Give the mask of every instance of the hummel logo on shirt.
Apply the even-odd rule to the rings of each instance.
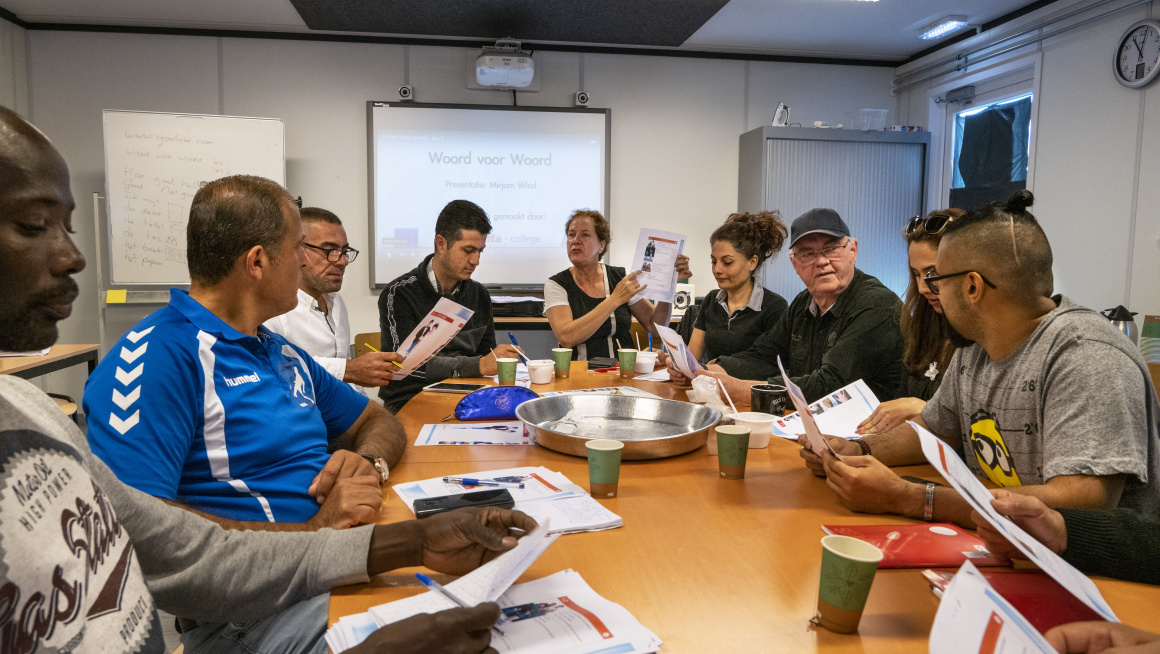
[[[223,378],[228,387],[233,387],[247,383],[259,382],[260,378],[256,372],[248,375],[243,375],[232,378]]]

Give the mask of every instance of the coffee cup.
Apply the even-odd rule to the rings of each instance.
[[[823,549],[817,614],[813,620],[815,624],[838,633],[852,633],[856,631],[874,578],[883,554],[877,547],[858,539],[846,536],[830,535],[820,539]]]
[[[759,384],[751,387],[751,410],[755,412],[766,413],[778,416],[784,415],[789,400],[787,389],[783,386],[771,384]]]
[[[590,492],[593,498],[613,498],[617,496],[621,459],[624,446],[623,442],[606,439],[593,439],[586,442],[590,484]]]
[[[514,358],[500,358],[496,360],[497,366],[498,382],[502,385],[514,385],[516,378],[517,366],[518,360]]]
[[[621,349],[618,351],[620,376],[623,378],[631,378],[635,376],[636,372],[637,349]]]
[[[569,378],[572,353],[572,348],[552,348],[554,367],[554,373],[556,378]]]
[[[747,451],[750,446],[750,431],[748,427],[737,425],[718,425],[715,429],[717,440],[717,452],[719,463],[719,471],[721,478],[734,480],[743,479],[747,460]]]

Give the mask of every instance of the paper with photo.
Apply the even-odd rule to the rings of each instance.
[[[506,421],[504,422],[477,422],[429,424],[423,426],[414,444],[418,446],[457,445],[530,445],[535,442],[522,421]]]
[[[800,415],[802,425],[810,443],[812,450],[820,456],[823,451],[827,450],[838,460],[843,459],[830,445],[822,435],[811,412],[800,387],[791,381],[785,370],[779,355],[778,358],[778,366],[791,400]]]
[[[424,365],[452,340],[475,312],[445,298],[440,298],[436,305],[418,324],[401,344],[397,352],[405,356],[400,369],[394,372],[394,379],[404,378]]]
[[[924,454],[927,459],[958,493],[1002,535],[1047,574],[1101,616],[1111,621],[1118,621],[1114,613],[1091,580],[1006,517],[998,513],[990,504],[993,496],[990,492],[948,444],[912,421],[907,422],[918,433]]]
[[[636,281],[648,286],[631,299],[630,304],[634,304],[641,299],[648,299],[657,302],[672,302],[675,294],[678,276],[675,266],[677,258],[681,253],[687,236],[648,228],[641,230],[635,252],[631,271],[641,271]]]
[[[675,368],[683,375],[690,380],[695,376],[695,372],[701,369],[701,365],[688,349],[680,335],[671,328],[653,323],[658,335]]]
[[[820,433],[851,439],[859,437],[855,430],[857,425],[867,418],[880,403],[878,399],[862,379],[860,379],[808,405]],[[805,431],[800,414],[794,413],[775,419],[772,429],[773,435],[796,441]]]
[[[1008,602],[992,588],[985,578],[970,561],[965,561],[944,592],[930,633],[929,650],[932,654],[1027,654],[1033,652],[1044,654],[1055,654],[1055,650],[1033,626]]]

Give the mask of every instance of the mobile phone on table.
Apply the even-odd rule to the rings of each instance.
[[[449,393],[467,394],[483,388],[488,388],[488,384],[465,383],[445,382],[439,382],[427,386],[422,389],[425,391]]]
[[[514,500],[510,493],[507,489],[493,489],[489,490],[419,499],[415,500],[413,506],[417,518],[425,518],[440,513],[466,507],[495,507],[509,509],[514,508]]]

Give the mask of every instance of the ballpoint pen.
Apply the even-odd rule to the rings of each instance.
[[[502,482],[492,480],[456,477],[443,477],[444,483],[452,483],[467,486],[482,486],[523,489],[526,486],[522,483]]]
[[[517,353],[525,359],[525,363],[530,361],[529,357],[528,357],[518,345],[513,333],[509,330],[508,334],[512,344]]]
[[[416,577],[428,588],[442,595],[453,602],[458,606],[462,608],[473,608],[443,586],[426,575],[421,573],[416,573]],[[498,627],[492,626],[501,636],[505,634]]]

